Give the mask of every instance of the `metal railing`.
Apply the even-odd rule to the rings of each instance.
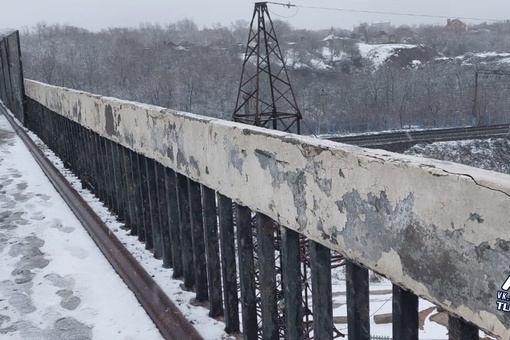
[[[11,32],[0,33],[0,98],[10,109],[18,120],[24,123],[24,114],[25,110],[24,105],[24,93],[23,72],[20,48],[19,31],[13,31]]]

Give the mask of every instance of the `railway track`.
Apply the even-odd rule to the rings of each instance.
[[[381,148],[389,151],[402,152],[416,144],[423,143],[430,143],[446,141],[451,141],[475,139],[500,138],[509,138],[509,132],[510,124],[502,124],[498,125],[482,126],[438,129],[424,130],[402,131],[345,136],[328,136],[322,138],[337,142],[371,148]]]

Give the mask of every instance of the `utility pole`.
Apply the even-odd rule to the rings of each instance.
[[[232,117],[234,121],[271,129],[301,134],[300,127],[302,116],[297,104],[277,38],[274,26],[268,11],[267,2],[256,2],[252,18],[235,108]],[[327,252],[328,256],[321,256],[327,261],[331,261],[333,266],[343,265],[343,257],[339,255],[329,256],[329,249],[309,241],[306,237],[273,221],[268,222],[267,218],[258,213],[251,217],[251,232],[257,243],[254,247],[254,253],[261,251],[262,244],[259,239],[260,221],[264,221],[267,228],[273,228],[272,235],[275,239],[268,243],[275,244],[274,251],[275,255],[274,264],[277,275],[275,296],[278,304],[288,306],[285,315],[279,310],[276,317],[278,329],[271,329],[271,336],[263,332],[264,322],[258,332],[258,338],[272,338],[281,337],[311,339],[314,323],[312,312],[309,307],[309,295],[311,288],[309,284],[310,260],[310,249],[323,249],[321,253]],[[285,296],[284,289],[285,284],[298,284],[303,288],[298,296]],[[321,330],[324,332],[334,334],[335,338],[343,335],[335,329],[332,323],[332,330]],[[255,274],[256,288],[263,284],[258,270]],[[257,301],[257,312],[264,319],[265,313],[262,309],[262,303]],[[323,282],[319,280],[315,289],[320,290]],[[321,332],[316,329],[315,336]],[[317,311],[317,320],[321,319]],[[323,294],[328,294],[326,290]]]
[[[288,132],[300,133],[300,122],[302,117],[296,101],[292,87],[289,80],[284,58],[283,58],[274,27],[267,8],[267,2],[256,2],[250,26],[250,31],[243,64],[241,79],[234,112],[232,117],[234,121]]]

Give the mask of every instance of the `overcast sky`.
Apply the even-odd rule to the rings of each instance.
[[[251,20],[254,1],[250,0],[81,0],[0,0],[0,28],[10,28],[21,29],[26,26],[31,26],[39,22],[66,24],[82,27],[91,30],[98,30],[110,27],[137,27],[144,22],[164,24],[186,18],[192,19],[201,29],[205,26],[210,27],[216,23],[228,26],[237,19]],[[510,18],[510,0],[487,0],[481,1],[459,0],[296,0],[292,4],[304,6],[324,7],[368,11],[409,13],[425,15],[434,15],[452,17],[471,17],[506,20]],[[305,8],[288,8],[278,5],[268,4],[272,19],[285,19],[295,28],[317,29],[334,27],[349,28],[362,22],[375,22],[390,21],[393,25],[426,23],[435,24],[445,24],[446,18],[434,18],[401,16],[385,14],[375,14]],[[478,23],[477,21],[463,20],[468,23]],[[274,1],[288,3],[288,0]]]

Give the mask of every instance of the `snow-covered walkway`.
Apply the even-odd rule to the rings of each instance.
[[[8,123],[4,115],[0,116],[0,339],[77,339],[162,339],[161,335],[131,292],[108,263],[66,204],[52,186],[27,149]]]

